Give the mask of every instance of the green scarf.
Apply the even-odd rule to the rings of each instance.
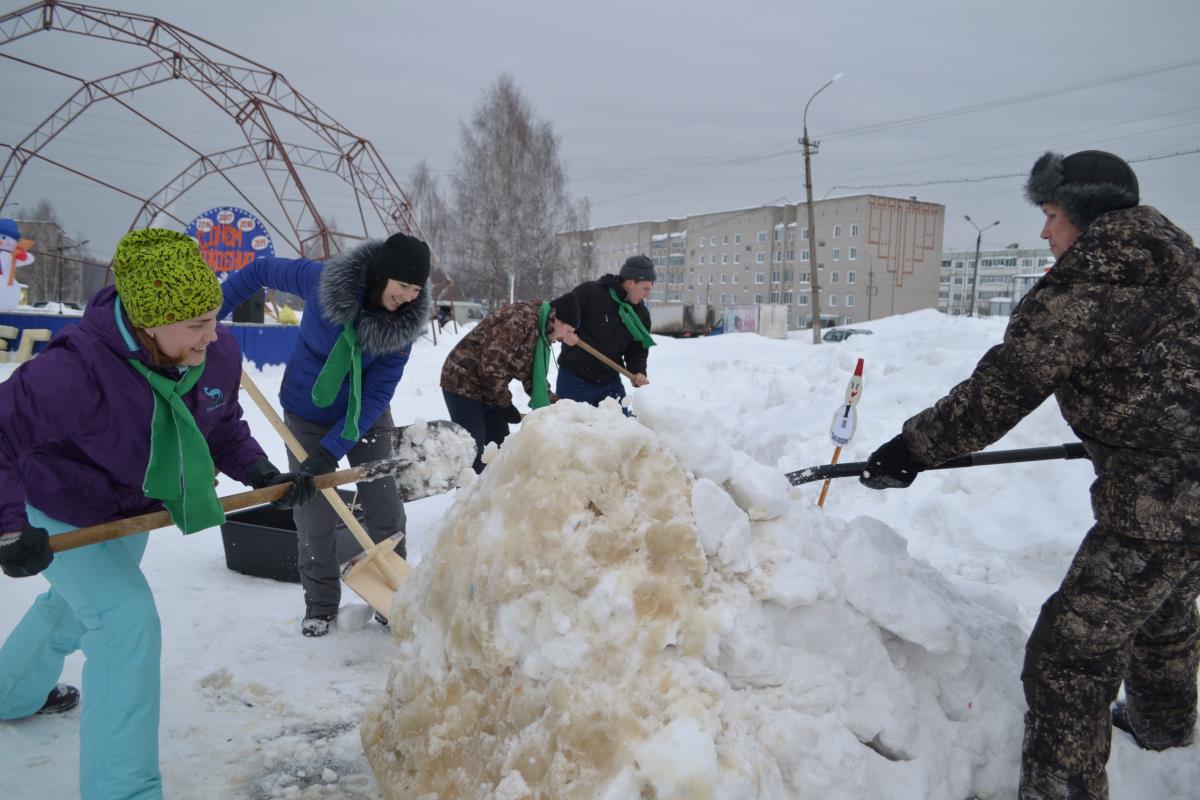
[[[612,298],[618,305],[619,315],[623,323],[633,338],[647,348],[655,345],[650,334],[641,321],[632,305],[625,301],[621,300],[613,288],[609,286],[609,292]]]
[[[353,322],[346,322],[313,386],[311,395],[314,405],[321,408],[329,407],[335,400],[349,371],[351,376],[347,411],[341,437],[349,441],[356,441],[359,437],[359,421],[362,397],[362,348],[357,338]]]
[[[182,399],[195,385],[203,372],[203,365],[189,368],[180,380],[174,381],[149,369],[137,359],[127,360],[147,381],[154,397],[154,410],[151,425],[150,455],[142,488],[146,496],[162,501],[173,521],[185,535],[223,524],[225,516],[214,487],[214,465],[207,442]]]
[[[551,308],[548,302],[543,301],[540,305],[538,334],[534,352],[532,383],[532,394],[530,406],[533,410],[550,405],[547,380],[547,372],[551,349],[546,333],[548,318]]]

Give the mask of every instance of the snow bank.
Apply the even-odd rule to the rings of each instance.
[[[434,534],[423,560],[396,596],[390,619],[399,647],[382,700],[368,712],[361,732],[368,758],[386,798],[749,798],[893,796],[960,799],[1015,789],[1023,703],[1017,679],[1023,636],[1014,621],[963,596],[929,566],[908,556],[903,538],[877,520],[862,517],[846,522],[825,515],[789,488],[785,477],[706,433],[710,425],[678,426],[690,413],[668,391],[638,390],[631,420],[613,402],[599,409],[566,401],[529,415],[474,486],[462,491]]]

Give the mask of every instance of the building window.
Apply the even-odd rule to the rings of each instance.
[[[764,294],[759,293],[754,294],[754,301],[757,305],[763,303]]]
[[[738,295],[735,293],[731,295],[731,303],[733,304],[737,304],[738,300]]]
[[[739,233],[735,233],[735,244],[741,244],[742,240],[742,235],[739,231]]]
[[[776,263],[782,263],[782,251],[776,250],[773,254],[773,261]]]
[[[810,262],[810,251],[806,249],[806,250],[801,251],[801,262]]]
[[[810,271],[805,271],[800,274],[800,279],[802,283],[810,283]]]
[[[855,304],[855,297],[852,295],[847,295],[845,298],[845,305],[848,307],[853,307]]]
[[[830,294],[827,299],[827,307],[834,307],[838,306],[837,295]]]
[[[859,224],[851,224],[850,231],[850,236],[855,237],[859,236]]]
[[[723,265],[728,264],[728,254],[722,254],[722,258],[721,262]]]
[[[699,247],[703,248],[704,246],[705,248],[705,241],[704,237],[700,237],[699,243]]]
[[[766,259],[764,251],[758,251],[756,254],[756,264],[762,264],[766,263]]]
[[[809,240],[810,236],[809,229],[803,227],[801,236],[802,240]]]
[[[833,238],[840,238],[842,234],[842,225],[834,225],[833,234]]]
[[[722,236],[722,244],[727,246],[729,242],[729,238],[728,234],[726,234]]]
[[[790,291],[785,291],[782,295],[782,303],[790,305],[793,301],[793,293]]]
[[[839,273],[836,271],[831,271],[830,276],[830,282],[835,284],[839,282]]]
[[[720,300],[721,304],[725,304],[727,303],[726,294],[722,293],[720,296]]]
[[[840,248],[832,248],[832,261],[836,261],[840,260],[840,252],[841,252]]]
[[[740,264],[741,262],[741,254],[739,253],[735,253],[734,256],[734,263],[736,264]]]
[[[795,252],[792,248],[786,251],[785,258],[786,261],[794,261],[795,257]]]
[[[778,271],[773,271],[771,279],[772,283],[776,283],[780,282],[781,273]]]
[[[802,306],[809,306],[809,296],[803,294],[798,297],[797,301],[797,305]]]
[[[727,277],[724,273],[720,277],[720,283],[723,285],[727,283]]]
[[[739,274],[735,272],[731,276],[731,284],[739,284]]]
[[[757,272],[755,275],[755,284],[760,285],[765,283],[765,272]]]
[[[782,241],[783,229],[776,227],[774,233],[773,240],[776,242]]]
[[[712,246],[716,246],[716,236],[712,234],[709,238],[709,245]]]
[[[849,284],[855,284],[856,280],[856,272],[852,270],[846,272],[846,282]]]
[[[852,261],[856,260],[857,256],[857,247],[850,247],[848,253],[848,260]]]

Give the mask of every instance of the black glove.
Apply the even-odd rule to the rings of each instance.
[[[513,405],[510,404],[509,406],[505,407],[500,410],[500,415],[505,422],[511,424],[520,424],[522,421],[522,415],[518,409]]]
[[[338,463],[338,459],[334,458],[330,453],[318,444],[300,466],[302,470],[314,476],[330,473],[336,470]]]
[[[32,526],[26,522],[16,540],[10,544],[0,547],[0,567],[5,575],[16,578],[33,576],[45,570],[54,558],[49,546],[49,535],[46,529]]]
[[[273,507],[280,509],[290,509],[308,502],[314,498],[317,492],[312,474],[303,471],[282,473],[265,457],[251,465],[245,476],[245,483],[256,489],[290,482],[292,487],[281,497],[272,503]]]
[[[898,435],[874,451],[868,459],[866,468],[860,476],[860,482],[870,488],[876,489],[895,488],[905,488],[911,485],[918,473],[926,468],[915,460],[902,435]]]

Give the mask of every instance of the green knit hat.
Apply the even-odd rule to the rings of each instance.
[[[116,288],[131,322],[141,328],[161,326],[196,318],[221,306],[223,298],[219,282],[213,271],[203,257],[194,239],[181,233],[163,229],[145,229],[128,232],[118,243],[113,262]]]

